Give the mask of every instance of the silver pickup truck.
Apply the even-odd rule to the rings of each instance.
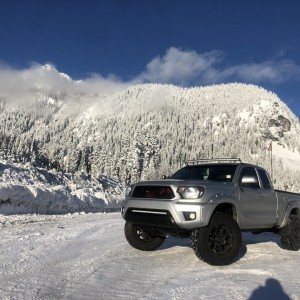
[[[186,238],[190,237],[192,241],[192,247],[196,255],[202,260],[212,265],[226,265],[235,261],[239,254],[242,241],[241,231],[249,231],[253,232],[270,231],[279,232],[283,248],[296,251],[300,249],[300,194],[274,190],[269,174],[262,168],[251,164],[243,163],[238,159],[216,159],[214,160],[206,160],[190,161],[170,178],[156,181],[148,181],[136,183],[129,187],[126,193],[126,198],[122,206],[122,215],[125,220],[125,236],[129,244],[136,249],[147,251],[155,250],[162,244],[167,235]]]

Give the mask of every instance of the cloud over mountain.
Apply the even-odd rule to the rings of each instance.
[[[180,84],[186,84],[198,78],[201,78],[205,80],[210,79],[212,71],[215,73],[214,64],[221,60],[222,53],[219,51],[214,51],[202,54],[200,54],[194,51],[185,51],[172,47],[167,50],[164,56],[157,56],[147,64],[146,69],[139,77],[142,82],[158,82]]]
[[[53,90],[63,92],[74,92],[99,93],[103,94],[115,92],[127,87],[129,85],[123,82],[116,77],[112,75],[105,78],[97,74],[91,74],[90,77],[80,80],[74,80],[69,76],[57,70],[54,65],[50,64],[43,65],[35,63],[29,68],[20,70],[11,68],[11,67],[0,65],[0,97],[8,97],[24,96],[24,93],[36,89],[38,90],[49,91]]]
[[[282,83],[292,80],[300,80],[300,67],[292,60],[281,58],[275,58],[257,63],[247,63],[236,65],[225,64],[225,52],[214,50],[210,52],[202,53],[197,53],[196,51],[184,50],[172,47],[168,49],[163,56],[158,56],[153,59],[147,64],[146,69],[138,78],[141,82],[149,82],[170,83],[184,85],[194,84],[198,85],[218,83],[232,81],[241,81],[249,83],[271,83],[275,84]]]
[[[245,63],[234,65],[226,62],[226,54],[221,51],[215,50],[203,53],[199,53],[193,50],[185,50],[174,47],[167,49],[164,55],[159,55],[154,58],[145,66],[145,70],[128,81],[122,79],[112,74],[105,77],[103,75],[94,73],[80,80],[74,80],[69,76],[58,71],[54,65],[50,63],[43,65],[36,63],[25,69],[16,69],[4,65],[0,65],[0,97],[24,94],[24,92],[34,89],[51,90],[66,92],[79,92],[109,94],[122,90],[135,83],[168,83],[182,86],[205,85],[238,81],[247,83],[264,84],[262,83],[281,84],[290,81],[300,81],[300,66],[296,64],[293,60],[284,59],[283,56],[272,58],[266,61]]]

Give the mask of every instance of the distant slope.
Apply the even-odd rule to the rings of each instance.
[[[97,179],[100,175],[116,176],[126,183],[149,178],[156,178],[173,172],[188,159],[219,157],[239,157],[244,161],[256,163],[265,167],[270,171],[271,152],[267,150],[272,141],[273,175],[277,188],[300,191],[300,175],[299,171],[300,159],[300,126],[299,121],[286,105],[273,93],[257,86],[235,83],[203,87],[183,88],[170,85],[147,84],[133,86],[112,95],[106,95],[66,92],[45,92],[36,89],[26,96],[27,104],[21,107],[22,99],[17,102],[2,99],[0,107],[0,149],[2,157],[15,161],[28,162],[39,166],[61,170],[72,173],[83,173]]]

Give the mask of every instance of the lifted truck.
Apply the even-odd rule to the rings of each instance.
[[[202,260],[212,265],[226,265],[235,261],[239,254],[242,241],[241,231],[261,232],[266,231],[274,231],[280,234],[282,247],[289,250],[298,251],[300,247],[300,194],[274,190],[268,173],[262,168],[251,164],[243,163],[238,159],[216,159],[206,160],[188,161],[186,166],[181,169],[168,179],[135,183],[128,188],[125,200],[122,206],[122,215],[125,220],[125,236],[129,244],[136,249],[147,251],[156,250],[164,241],[166,236],[170,235],[180,238],[190,237],[192,241],[192,247],[196,255]]]

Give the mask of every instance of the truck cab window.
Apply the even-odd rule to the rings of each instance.
[[[258,169],[258,171],[262,184],[264,189],[271,189],[271,184],[268,176],[266,172],[260,169]]]
[[[259,183],[259,182],[256,171],[255,170],[253,167],[244,167],[241,172],[240,175],[239,181],[239,185],[243,187],[254,188],[260,188]]]

